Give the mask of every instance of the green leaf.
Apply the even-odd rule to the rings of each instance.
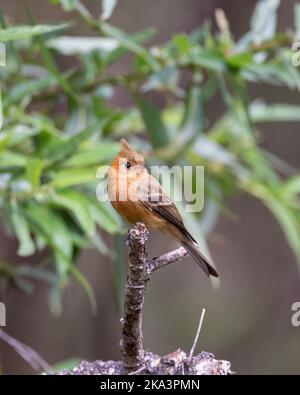
[[[119,217],[108,202],[100,202],[93,198],[90,198],[91,209],[91,213],[94,220],[100,227],[109,233],[113,234],[118,233],[122,230],[122,223]]]
[[[26,124],[27,127],[31,127],[38,131],[39,135],[43,134],[57,142],[62,141],[60,134],[60,130],[55,127],[53,120],[46,116],[46,115],[39,112],[34,112],[30,114],[25,113],[18,108],[14,106],[14,114],[19,125],[17,127],[22,124]]]
[[[291,64],[290,69],[287,65],[277,62],[268,63],[260,64],[250,64],[241,70],[241,74],[243,78],[249,81],[258,83],[259,82],[265,82],[277,86],[286,86],[291,89],[300,89],[300,85],[299,74]]]
[[[65,169],[60,171],[55,174],[50,184],[55,188],[60,189],[70,186],[88,183],[91,182],[96,181],[96,174],[99,167],[95,167],[79,168],[75,168]]]
[[[16,124],[18,125],[13,125],[7,130],[0,133],[0,136],[4,136],[3,137],[0,141],[0,147],[1,145],[0,152],[2,148],[2,143],[4,139],[8,139],[7,140],[6,142],[8,147],[12,147],[19,144],[29,140],[31,137],[36,136],[39,132],[38,128],[33,128],[23,124]]]
[[[53,26],[47,25],[23,26],[11,27],[4,29],[0,29],[0,42],[3,42],[15,40],[21,40],[29,38],[35,36],[50,33],[56,32],[67,28],[70,24],[65,23],[63,24]]]
[[[240,164],[237,157],[231,152],[225,148],[221,145],[205,136],[200,136],[196,141],[191,151],[190,155],[192,160],[199,160],[199,156],[204,159],[210,161],[211,164],[220,164],[229,168],[234,171],[235,174],[243,174],[247,173],[246,169]]]
[[[251,170],[252,178],[258,180],[265,185],[274,186],[279,184],[279,178],[277,174],[273,168],[269,165],[267,159],[259,149],[252,147],[246,147],[242,150],[241,154],[243,161],[248,164]]]
[[[253,61],[253,54],[252,54],[248,52],[244,52],[242,53],[238,53],[230,56],[226,58],[226,61],[229,66],[235,68],[242,68],[249,64]]]
[[[102,31],[106,36],[111,37],[118,40],[119,44],[121,45],[129,51],[141,57],[150,67],[153,71],[158,72],[160,68],[159,64],[153,56],[144,48],[138,44],[133,40],[125,33],[121,30],[108,24],[104,22],[100,22],[100,27]]]
[[[222,72],[226,71],[227,66],[226,65],[225,60],[221,57],[219,53],[215,51],[205,50],[200,49],[202,50],[194,51],[187,57],[187,63],[191,63],[202,68],[216,72]]]
[[[183,118],[179,137],[184,145],[187,146],[191,144],[194,140],[198,136],[203,133],[204,122],[203,105],[203,101],[202,90],[200,86],[196,85],[190,88],[187,95],[184,116]]]
[[[236,115],[234,112],[232,115],[237,118],[239,123],[243,126],[245,131],[250,134],[253,134],[253,125],[252,120],[250,116],[249,110],[250,100],[248,96],[246,82],[238,75],[236,75],[231,78],[231,83],[235,92],[235,99]]]
[[[185,109],[182,121],[181,128],[185,128],[189,125],[197,126],[196,127],[200,132],[203,124],[203,119],[202,96],[202,91],[200,85],[194,85],[190,87],[187,93],[185,103]]]
[[[69,82],[68,77],[73,74],[73,71],[71,70],[68,71],[67,75],[62,73],[56,62],[56,60],[51,51],[45,44],[45,40],[38,38],[37,40],[45,66],[52,75],[52,76],[56,78],[57,82],[63,89],[66,94],[70,100],[72,104],[76,103],[76,105],[80,101],[76,91],[73,88]]]
[[[186,95],[185,108],[181,125],[177,133],[176,138],[162,153],[165,158],[170,158],[174,161],[183,156],[185,151],[189,149],[193,144],[197,137],[203,133],[204,122],[203,105],[203,101],[202,88],[197,85],[193,85],[189,90]]]
[[[177,89],[178,77],[178,72],[177,68],[173,65],[169,66],[167,66],[162,70],[157,73],[151,75],[148,81],[144,84],[142,88],[143,92],[147,92],[151,90],[168,90],[176,92],[178,88]]]
[[[117,4],[117,0],[102,0],[102,7],[103,13],[102,11],[101,18],[104,20],[106,20],[110,18],[113,12],[113,11]]]
[[[6,151],[1,153],[0,158],[0,169],[8,168],[13,167],[11,168],[18,167],[25,167],[27,162],[27,158],[23,155],[12,151]]]
[[[282,187],[282,191],[283,195],[287,195],[288,197],[292,197],[295,195],[300,194],[300,175],[296,175],[287,180]]]
[[[0,135],[0,153],[4,151],[8,145],[10,141],[11,137],[11,132],[1,132]]]
[[[109,248],[101,236],[99,232],[96,232],[90,239],[90,240],[92,244],[96,249],[98,251],[102,254],[105,255],[112,257],[113,255]]]
[[[128,36],[128,37],[132,43],[139,45],[143,44],[154,36],[157,30],[153,28],[149,28],[145,30]],[[129,51],[128,47],[122,45],[118,40],[112,38],[109,40],[114,40],[118,43],[119,43],[118,47],[110,53],[108,54],[107,59],[106,61],[108,65],[115,63],[115,62]]]
[[[69,231],[63,219],[60,214],[50,208],[37,203],[33,201],[29,201],[24,208],[24,213],[33,231],[38,234],[41,233],[48,243],[53,248],[55,256],[58,260],[58,266],[61,274],[65,274],[69,268],[72,260],[72,255],[73,251],[72,242]]]
[[[92,51],[97,50],[106,55],[110,54],[118,48],[118,41],[112,38],[94,37],[70,36],[60,36],[49,40],[46,42],[47,46],[54,49],[60,53],[66,55],[79,55],[77,54],[86,55]]]
[[[57,271],[59,281],[57,285],[61,290],[66,285],[68,278],[68,276],[72,267],[72,262],[71,258],[67,258],[62,252],[57,249],[53,249],[53,253],[56,269],[56,273]]]
[[[258,0],[251,18],[250,23],[250,31],[243,36],[238,42],[236,46],[236,52],[244,51],[248,49],[252,43],[257,44],[269,39],[272,39],[276,31],[277,23],[277,11],[280,4],[280,0]]]
[[[36,94],[43,90],[53,86],[57,83],[56,77],[51,76],[43,79],[33,80],[29,80],[19,84],[14,87],[10,90],[8,92],[5,97],[5,107],[9,106],[16,102],[18,102],[25,97],[31,97]]]
[[[95,221],[96,221],[93,217],[92,212],[90,206],[90,201],[86,196],[79,192],[71,190],[64,191],[53,193],[49,197],[49,203],[54,204],[59,207],[63,207],[64,209],[69,211],[72,216],[82,229],[84,233],[90,237],[95,234]]]
[[[280,0],[259,0],[256,6],[252,16],[250,24],[253,37],[262,41],[272,38],[276,30],[277,20],[277,10],[280,4]]]
[[[173,36],[172,40],[178,49],[180,55],[186,55],[189,51],[191,47],[191,44],[189,36],[185,34],[177,34]]]
[[[37,158],[31,157],[28,160],[26,168],[26,175],[28,179],[31,183],[33,189],[35,189],[40,186],[40,179],[45,163],[43,160]]]
[[[51,285],[55,285],[57,280],[55,275],[54,273],[39,267],[32,267],[28,265],[22,264],[24,265],[18,265],[18,269],[17,271],[18,275],[22,276],[23,277],[28,277],[31,279],[40,280],[45,282]]]
[[[136,101],[139,109],[147,131],[152,142],[155,148],[160,148],[166,146],[168,142],[168,137],[167,130],[165,126],[162,121],[160,112],[158,108],[144,97],[140,95],[136,95]]]
[[[250,114],[253,121],[258,123],[261,122],[295,122],[300,121],[300,106],[296,105],[281,103],[271,104],[267,104],[260,102],[253,102],[250,107]]]
[[[281,226],[284,232],[288,242],[294,253],[298,261],[300,262],[300,232],[299,221],[296,217],[294,212],[290,209],[282,204],[282,202],[273,196],[269,196],[267,200],[266,199],[266,204],[272,212],[275,217]]]
[[[20,206],[19,206],[15,200],[11,200],[7,202],[7,212],[8,220],[11,224],[13,230],[19,242],[19,246],[18,253],[21,256],[28,256],[32,255],[35,251],[35,247],[30,235],[29,225]]]
[[[109,141],[104,141],[99,144],[95,144],[91,143],[84,146],[76,153],[69,159],[65,163],[64,161],[64,166],[71,167],[80,167],[87,166],[109,162],[114,158],[120,149],[120,145],[117,143]]]
[[[87,294],[88,297],[90,302],[92,314],[95,315],[97,314],[97,302],[96,298],[95,293],[91,285],[81,272],[73,265],[71,267],[71,272],[74,277],[82,286]]]
[[[99,131],[99,127],[93,125],[80,132],[73,136],[68,138],[63,141],[56,142],[52,145],[46,146],[40,154],[43,158],[48,158],[53,165],[58,161],[65,159],[71,154],[78,149],[81,143],[89,138],[98,131]]]

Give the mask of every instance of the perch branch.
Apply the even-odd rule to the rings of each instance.
[[[146,227],[143,223],[138,223],[128,231],[128,236],[126,244],[128,252],[129,262],[127,282],[125,287],[124,302],[124,315],[122,321],[122,335],[121,348],[125,370],[128,374],[142,370],[144,365],[144,352],[142,340],[143,339],[142,330],[142,312],[144,301],[145,288],[150,275],[157,270],[180,259],[187,254],[186,250],[182,247],[156,258],[149,260],[147,258],[146,245],[148,238],[148,231]]]
[[[129,229],[127,241],[127,245],[129,260],[127,282],[125,286],[124,301],[124,315],[122,321],[122,335],[121,348],[125,370],[129,373],[139,370],[143,366],[144,360],[144,352],[142,340],[142,312],[144,301],[145,288],[148,276],[147,273],[147,261],[146,244],[148,236],[148,232],[144,224],[138,222],[133,228]]]

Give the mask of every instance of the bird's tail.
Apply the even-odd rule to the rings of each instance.
[[[199,248],[198,245],[191,240],[185,240],[181,241],[181,243],[184,248],[185,248],[190,255],[201,268],[208,276],[210,275],[214,277],[219,277],[219,275],[217,271],[208,261],[201,253]]]

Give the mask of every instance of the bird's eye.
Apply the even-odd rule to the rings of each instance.
[[[128,170],[131,166],[130,162],[127,161],[125,165]]]

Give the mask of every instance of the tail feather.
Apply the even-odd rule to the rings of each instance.
[[[214,277],[219,277],[219,275],[217,271],[207,260],[201,253],[199,248],[197,244],[190,240],[186,240],[181,242],[182,246],[187,250],[190,255],[206,274],[208,276],[210,275]]]

